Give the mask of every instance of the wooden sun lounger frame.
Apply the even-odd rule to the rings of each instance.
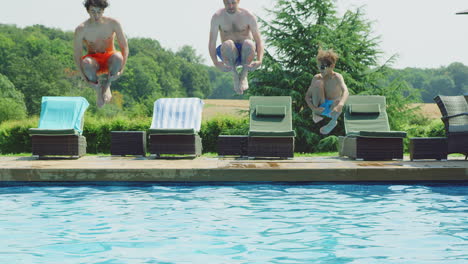
[[[169,135],[149,134],[149,143],[150,153],[159,156],[164,154],[181,155],[190,155],[201,156],[202,150],[202,140],[198,134],[190,135],[175,135],[167,134]]]
[[[79,135],[55,135],[51,136],[35,135],[31,135],[32,147],[32,155],[37,156],[40,158],[44,158],[46,156],[68,156],[80,158],[86,154],[86,147],[87,145],[85,136]]]
[[[372,161],[382,160],[403,159],[403,138],[365,137],[355,137],[345,136],[347,137],[339,136],[339,156],[346,156],[353,159],[359,159]]]

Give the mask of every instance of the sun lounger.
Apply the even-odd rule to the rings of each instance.
[[[294,156],[294,144],[295,132],[292,128],[292,124],[291,97],[287,96],[252,96],[250,99],[250,125],[248,141],[248,157],[271,157],[288,158]]]
[[[439,96],[434,97],[434,100],[437,104],[441,112],[442,116],[442,121],[444,122],[446,135],[447,139],[447,148],[448,154],[455,153],[460,153],[465,155],[465,160],[468,156],[468,105],[464,96]]]
[[[82,136],[84,120],[84,114],[89,105],[86,99],[82,97],[43,97],[42,99],[40,119],[38,128],[31,128],[29,131],[32,141],[32,154],[41,158],[47,156],[65,156],[80,157],[86,154],[86,138]]]
[[[198,98],[163,98],[157,100],[154,104],[153,119],[149,134],[150,153],[159,156],[163,154],[186,155],[191,155],[200,156],[202,152],[202,142],[198,133],[201,127],[203,105],[203,101]]]
[[[346,136],[339,137],[339,156],[347,156],[352,159],[375,160],[382,160],[403,159],[403,140],[406,136],[406,132],[396,131],[390,131],[386,107],[386,100],[384,96],[360,96],[358,95],[349,97],[344,108],[344,121]]]

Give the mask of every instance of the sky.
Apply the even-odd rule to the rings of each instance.
[[[453,62],[461,62],[468,66],[468,15],[454,15],[458,11],[468,9],[468,0],[336,0],[339,14],[343,14],[348,9],[354,10],[359,7],[364,7],[365,18],[373,23],[373,36],[380,36],[380,48],[384,53],[381,62],[396,54],[398,58],[392,67],[399,68],[413,67],[424,68],[435,68],[448,65]],[[118,19],[122,25],[127,37],[145,37],[158,40],[164,47],[176,51],[183,45],[191,45],[204,58],[206,64],[211,65],[207,48],[208,44],[210,18],[216,10],[223,7],[223,0],[109,0],[110,6],[104,15]],[[14,0],[1,3],[0,24],[15,24],[20,27],[39,24],[72,32],[78,24],[87,19],[88,15],[82,4],[84,0]],[[260,17],[269,19],[265,8],[273,8],[277,0],[241,0],[240,7],[250,10]]]

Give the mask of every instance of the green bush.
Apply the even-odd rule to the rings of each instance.
[[[438,119],[434,120],[425,119],[421,117],[415,117],[416,120],[411,120],[410,124],[406,124],[402,129],[407,132],[407,136],[404,140],[405,151],[408,151],[409,147],[409,139],[415,137],[445,137],[445,130],[444,125],[442,121]]]
[[[85,125],[83,130],[83,134],[86,138],[87,142],[87,153],[93,154],[98,153],[110,153],[110,131],[148,131],[151,123],[151,118],[142,118],[130,119],[121,117],[112,119],[101,119],[88,115],[85,118]],[[0,154],[21,153],[31,153],[31,140],[28,132],[29,128],[37,127],[38,123],[38,117],[20,121],[9,121],[5,122],[0,125]]]
[[[151,118],[138,118],[130,119],[122,117],[119,117],[111,119],[100,118],[94,117],[90,115],[85,117],[85,125],[83,131],[83,136],[85,136],[87,141],[87,153],[95,154],[98,153],[110,153],[111,131],[145,131],[148,133],[151,123]]]
[[[338,137],[334,136],[329,136],[319,141],[317,148],[318,151],[321,152],[336,152],[338,149]]]
[[[28,133],[29,128],[33,127],[37,127],[38,122],[38,118],[36,117],[25,120],[17,121],[9,121],[5,122],[0,125],[0,154],[7,154],[26,153],[31,152],[31,142],[30,137]]]
[[[13,99],[9,98],[0,98],[0,123],[1,123],[8,120],[21,120],[26,118],[26,108],[24,104],[25,103],[21,101],[19,102]]]
[[[151,117],[129,118],[125,117],[107,118],[102,118],[87,114],[85,118],[85,124],[83,134],[87,140],[87,153],[93,154],[98,153],[110,153],[110,131],[144,131],[148,132],[151,122]],[[28,129],[32,127],[37,127],[38,121],[38,117],[18,121],[6,121],[0,125],[0,154],[21,153],[31,153],[31,143]],[[217,139],[219,134],[230,135],[247,135],[249,128],[249,122],[248,118],[235,118],[227,116],[220,116],[208,121],[204,121],[201,128],[200,135],[203,141],[203,152],[217,152]],[[334,136],[323,137],[309,131],[303,130],[296,128],[297,135],[295,142],[297,152],[311,153],[318,152],[335,152],[337,148],[338,137]],[[407,132],[408,136],[405,140],[405,149],[408,149],[409,138],[414,137],[441,137],[445,136],[444,126],[441,120],[432,120],[424,119],[416,116],[412,121],[404,126],[403,130]],[[309,151],[299,151],[299,149],[306,149]]]
[[[217,152],[217,139],[219,134],[228,135],[247,135],[249,128],[249,123],[248,118],[234,118],[226,116],[220,116],[215,118],[208,121],[203,122],[199,133],[203,143],[203,152]]]
[[[87,153],[93,154],[100,153],[110,153],[111,131],[146,131],[148,134],[151,123],[151,118],[135,118],[131,119],[123,117],[118,117],[109,119],[101,118],[91,115],[86,115],[83,133],[87,141]],[[38,123],[38,117],[22,121],[9,121],[0,125],[0,154],[21,153],[31,153],[31,141],[28,132],[29,128],[37,127]],[[219,134],[223,134],[232,135],[236,134],[245,135],[248,133],[248,118],[243,119],[227,117],[220,117],[202,123],[200,134],[203,140],[203,148],[204,152],[217,152],[217,138]]]
[[[426,137],[445,137],[445,127],[442,121],[440,120],[433,120],[427,128],[426,131]]]

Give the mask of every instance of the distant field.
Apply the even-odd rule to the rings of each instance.
[[[205,105],[204,103],[203,118],[204,120],[208,120],[213,118],[219,115],[240,116],[247,116],[249,108],[249,100],[235,100],[213,99],[208,99],[204,100]]]
[[[428,118],[433,119],[439,119],[441,118],[441,114],[439,109],[437,105],[435,104],[414,104],[420,106],[421,106],[420,112],[425,116]]]
[[[237,100],[211,99],[207,99],[203,101],[205,102],[203,114],[203,119],[206,120],[212,119],[218,115],[241,116],[247,116],[248,111],[249,107],[249,100]],[[440,112],[436,104],[415,104],[421,106],[420,112],[425,116],[432,119],[436,119],[440,118]]]

